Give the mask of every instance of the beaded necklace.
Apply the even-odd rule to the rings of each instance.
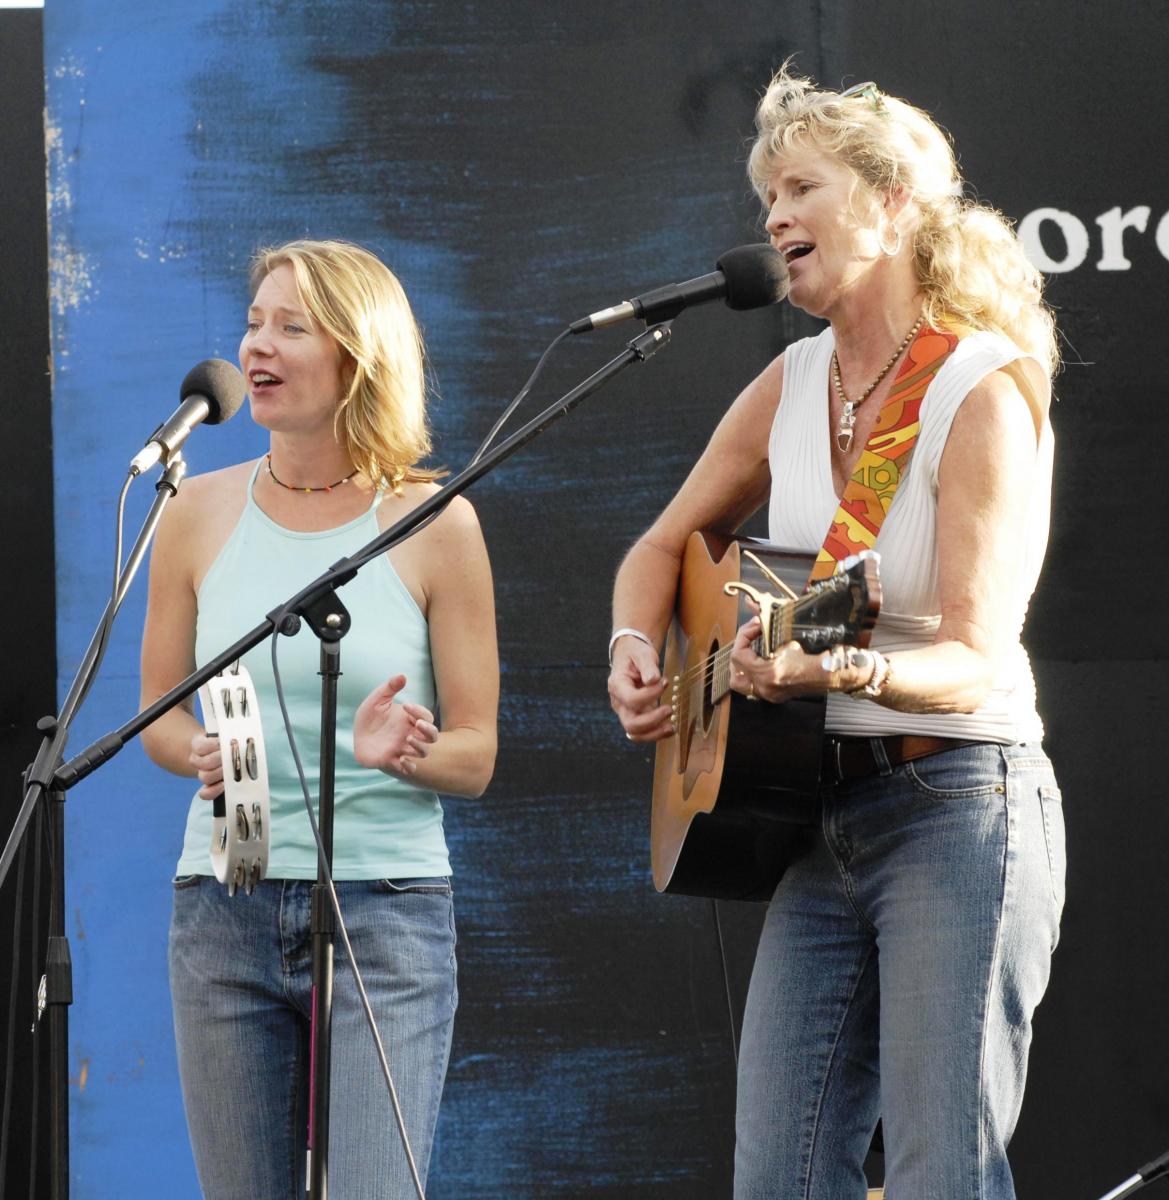
[[[869,384],[855,401],[850,401],[845,394],[842,383],[838,358],[834,348],[831,363],[834,389],[841,403],[841,412],[836,433],[837,446],[844,454],[849,451],[853,442],[857,410],[884,378],[904,351],[909,345],[924,323],[924,313],[918,317],[912,327],[873,381]]]
[[[357,468],[341,479],[332,484],[321,487],[302,487],[290,485],[282,481],[274,474],[271,464],[271,456],[269,452],[266,456],[266,465],[267,473],[274,483],[290,491],[307,493],[322,492],[331,492],[334,488],[346,483],[358,473]]]

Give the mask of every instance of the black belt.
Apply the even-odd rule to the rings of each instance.
[[[828,735],[824,738],[821,769],[821,783],[832,784],[877,773],[887,764],[891,767],[923,757],[974,744],[975,740],[907,734],[868,738],[858,737],[840,737]]]

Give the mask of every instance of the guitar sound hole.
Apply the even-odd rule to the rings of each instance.
[[[705,733],[710,728],[715,709],[715,704],[712,698],[714,682],[714,672],[708,666],[702,684],[702,727]],[[712,661],[720,648],[716,641],[710,648],[708,661]]]

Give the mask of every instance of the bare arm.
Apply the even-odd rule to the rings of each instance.
[[[380,688],[363,703],[355,719],[355,751],[360,762],[440,793],[473,797],[481,795],[492,777],[496,753],[499,676],[492,580],[486,549],[474,511],[467,501],[457,497],[426,533],[424,588],[440,720],[437,727],[414,705],[392,706],[415,719],[413,731],[391,726],[391,709],[383,705],[379,720]],[[401,758],[403,736],[410,747],[404,763]]]
[[[992,685],[1002,653],[1015,634],[1009,609],[1023,560],[1025,523],[1036,459],[1036,432],[1031,412],[1008,374],[996,371],[971,390],[956,413],[939,468],[937,531],[941,620],[933,645],[890,655],[891,677],[878,702],[905,712],[972,712],[980,705]],[[740,632],[733,660],[738,671],[731,686],[776,702],[811,691],[850,690],[867,682],[867,672],[852,666],[825,673],[820,656],[806,655],[793,644],[768,664],[750,652],[749,643],[758,633],[757,623],[749,622]]]
[[[938,518],[937,525],[941,619],[933,646],[894,655],[895,671],[882,702],[893,708],[913,712],[972,712],[982,703],[993,684],[1002,655],[1017,634],[1010,614],[1025,553],[1025,519],[1033,485],[1037,445],[1033,418],[1015,383],[1004,373],[997,372],[978,384],[968,395],[955,416],[939,469]]]
[[[651,639],[653,647],[631,636],[620,637],[614,646],[609,688],[612,706],[628,735],[634,740],[657,740],[670,735],[669,708],[658,703],[666,682],[661,677],[658,659],[673,608],[683,551],[690,532],[704,528],[735,529],[765,501],[771,484],[766,445],[782,387],[782,355],[745,388],[717,426],[711,440],[678,493],[628,553],[615,579],[613,606],[613,629],[634,628]]]

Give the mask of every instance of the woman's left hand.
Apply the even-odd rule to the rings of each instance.
[[[428,747],[437,741],[439,735],[432,712],[420,704],[395,702],[394,697],[405,686],[406,676],[397,675],[375,690],[361,703],[354,717],[354,756],[360,765],[379,769],[400,779],[411,780],[415,774],[419,760],[427,757]]]
[[[796,641],[786,642],[772,659],[766,659],[755,653],[752,644],[761,634],[760,620],[755,616],[738,630],[731,657],[731,689],[750,697],[780,703],[799,695],[822,694],[831,691],[853,691],[862,687],[872,678],[875,667],[873,656],[854,652],[856,648],[840,645],[821,653],[809,654]]]
[[[731,656],[731,689],[745,695],[778,704],[797,695],[827,691],[831,676],[823,669],[820,656],[808,655],[796,641],[787,642],[771,659],[760,658],[751,645],[760,636],[761,624],[758,617],[752,617],[738,630]]]

